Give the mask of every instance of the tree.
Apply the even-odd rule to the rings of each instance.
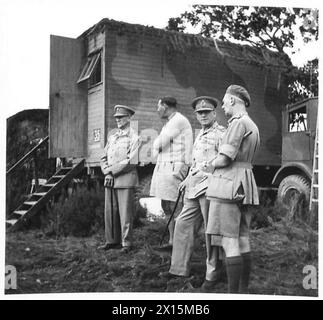
[[[266,48],[283,53],[288,48],[293,48],[295,41],[295,33],[299,32],[304,42],[306,42],[318,39],[318,15],[317,10],[294,8],[270,7],[228,6],[194,5],[190,11],[186,11],[178,17],[170,18],[166,29],[183,32],[187,30],[189,26],[193,27],[198,30],[198,33],[206,37],[213,37],[220,40],[238,41],[255,47]],[[316,59],[289,76],[290,90],[289,95],[292,102],[307,96],[317,95],[318,61]]]
[[[307,62],[305,66],[298,69],[298,72],[294,73],[290,78],[289,93],[289,100],[291,103],[313,96],[318,96],[318,58]]]

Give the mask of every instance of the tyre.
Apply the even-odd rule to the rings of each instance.
[[[295,215],[296,211],[302,211],[301,214],[305,213],[304,212],[304,206],[309,202],[310,194],[310,184],[307,179],[300,175],[291,175],[284,178],[281,182],[278,189],[278,199],[279,203],[283,205],[284,207],[288,209],[290,215],[293,216]]]

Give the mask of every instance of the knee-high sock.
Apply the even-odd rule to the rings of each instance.
[[[240,256],[235,256],[231,257],[227,257],[226,260],[226,267],[228,279],[228,293],[238,293],[239,291],[239,286],[242,268],[242,257]]]
[[[250,273],[251,269],[251,252],[241,253],[242,261],[242,269],[240,281],[240,285],[239,289],[240,293],[248,293],[248,289]]]

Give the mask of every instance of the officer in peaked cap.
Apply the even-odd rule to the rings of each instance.
[[[101,159],[101,169],[105,177],[105,234],[106,242],[98,248],[106,250],[122,246],[122,252],[128,252],[132,247],[133,212],[134,194],[134,189],[138,184],[137,163],[138,165],[138,151],[140,143],[139,135],[130,127],[130,120],[135,111],[132,107],[117,104],[114,108],[115,112],[114,116],[117,124],[118,130],[112,134],[110,134]]]
[[[123,105],[116,105],[114,108],[115,112],[114,117],[120,117],[127,116],[131,116],[135,114],[135,110],[131,107]]]
[[[210,111],[214,111],[215,108],[219,105],[219,101],[215,98],[208,96],[200,96],[193,99],[192,104],[192,106],[195,112]]]
[[[190,270],[190,258],[193,252],[195,237],[202,223],[207,224],[209,212],[209,200],[207,200],[205,194],[207,186],[207,182],[208,174],[200,170],[206,162],[211,161],[216,157],[221,139],[226,129],[219,125],[216,120],[216,114],[215,110],[219,103],[217,99],[209,96],[201,96],[193,99],[192,104],[197,119],[200,123],[202,128],[195,140],[193,148],[193,158],[191,170],[187,178],[181,183],[180,188],[185,191],[184,204],[183,208],[176,221],[175,227],[171,266],[167,277],[182,277],[189,276]],[[201,289],[204,292],[212,292],[216,283],[221,279],[221,271],[224,270],[221,266],[221,260],[219,255],[222,253],[220,248],[211,243],[211,236],[206,234],[206,239],[207,258],[206,263],[207,267],[206,277]]]

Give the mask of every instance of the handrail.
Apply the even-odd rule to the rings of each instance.
[[[32,154],[44,144],[48,141],[49,137],[49,136],[44,137],[46,138],[40,139],[42,140],[25,155],[12,166],[6,173],[7,174],[11,173],[13,171],[22,165],[26,160],[32,156]]]

